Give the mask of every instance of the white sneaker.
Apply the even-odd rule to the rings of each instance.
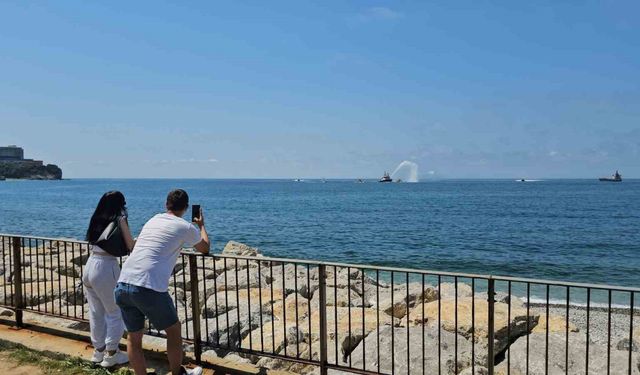
[[[190,375],[202,375],[203,373],[203,369],[200,367],[195,367],[192,369],[187,369],[186,367],[182,366],[183,372],[183,374]]]
[[[100,366],[104,368],[108,368],[112,367],[116,365],[120,365],[129,362],[128,356],[126,353],[122,352],[118,349],[113,355],[109,355],[108,353],[105,355],[103,360],[100,364]]]
[[[91,358],[91,362],[98,364],[102,362],[104,358],[104,350],[101,352],[94,349],[94,350],[93,354]]]

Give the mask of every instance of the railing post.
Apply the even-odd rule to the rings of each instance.
[[[190,281],[192,317],[194,340],[194,351],[195,359],[197,364],[201,363],[202,346],[201,337],[200,314],[200,310],[199,291],[198,286],[199,282],[197,264],[198,257],[194,254],[189,254]]]
[[[487,293],[488,299],[487,298],[488,304],[488,354],[487,358],[488,362],[488,366],[487,367],[489,375],[494,375],[494,357],[495,359],[494,350],[494,319],[495,287],[495,280],[490,277],[488,280],[488,289]]]
[[[328,336],[327,328],[326,305],[326,266],[323,264],[319,264],[319,300],[320,322],[320,375],[327,375],[327,334]]]
[[[12,279],[14,292],[12,298],[13,305],[15,312],[16,328],[24,328],[23,319],[24,299],[23,292],[21,252],[21,238],[17,237],[13,237],[12,241],[13,245],[12,247],[13,263],[13,277]]]

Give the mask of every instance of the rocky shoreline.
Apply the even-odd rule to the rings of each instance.
[[[372,371],[392,372],[392,356],[395,373],[422,373],[422,365],[427,373],[438,373],[438,341],[440,341],[441,371],[445,374],[471,374],[473,368],[476,374],[486,374],[488,326],[486,293],[474,293],[467,283],[443,283],[437,286],[414,282],[390,285],[354,268],[327,267],[326,307],[329,363]],[[251,354],[237,354],[239,348],[315,360],[319,359],[320,306],[318,268],[300,265],[205,257],[198,262],[199,271],[198,296],[191,295],[191,283],[188,264],[180,262],[176,267],[170,293],[174,296],[185,336],[193,335],[191,307],[196,297],[200,306],[202,339],[210,344],[205,356],[215,356],[251,363],[264,368],[301,374],[318,372],[314,366]],[[77,245],[73,254],[53,242],[25,250],[25,292],[29,308],[88,316],[80,279],[81,267],[88,257],[79,255]],[[498,294],[495,306],[495,334],[496,374],[506,374],[507,361],[514,375],[526,373],[527,337],[529,346],[529,374],[544,374],[544,357],[546,346],[546,307],[532,304],[527,318],[525,303],[514,296]],[[606,373],[608,315],[606,311],[590,310],[589,325],[589,371],[594,374]],[[584,373],[586,358],[586,310],[577,306],[571,306],[569,322],[569,374]],[[549,374],[565,374],[565,307],[549,306]],[[629,314],[621,310],[612,312],[611,359],[611,374],[626,374],[629,352]],[[223,250],[222,255],[262,257],[257,249],[232,241]],[[632,343],[632,374],[640,374],[639,348],[640,332],[636,327]],[[0,303],[10,289],[4,287],[12,278],[10,270],[0,269]],[[85,323],[65,323],[74,329],[88,329]],[[4,252],[4,264],[8,264],[8,252]]]
[[[43,180],[58,180],[62,179],[62,170],[57,165],[49,164],[44,165],[40,162],[28,161],[0,161],[0,176],[1,176],[7,179],[20,179]]]

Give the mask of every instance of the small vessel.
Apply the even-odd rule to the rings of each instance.
[[[382,178],[379,179],[379,182],[393,182],[392,178],[390,176],[387,172],[385,172]]]
[[[363,183],[366,182],[362,179],[359,179],[355,182],[358,183]]]
[[[610,177],[603,177],[599,178],[599,181],[606,182],[620,182],[622,181],[622,177],[619,173],[617,169],[615,173],[615,174]]]

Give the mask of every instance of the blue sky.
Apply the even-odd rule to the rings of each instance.
[[[4,1],[0,5],[0,143],[24,145],[27,156],[60,164],[67,177],[209,177],[213,178],[332,177],[376,177],[407,159],[418,163],[421,178],[538,177],[591,177],[612,173],[617,167],[627,177],[640,177],[640,4],[636,1],[491,2],[359,1],[290,1],[166,2],[156,1],[54,2]]]

